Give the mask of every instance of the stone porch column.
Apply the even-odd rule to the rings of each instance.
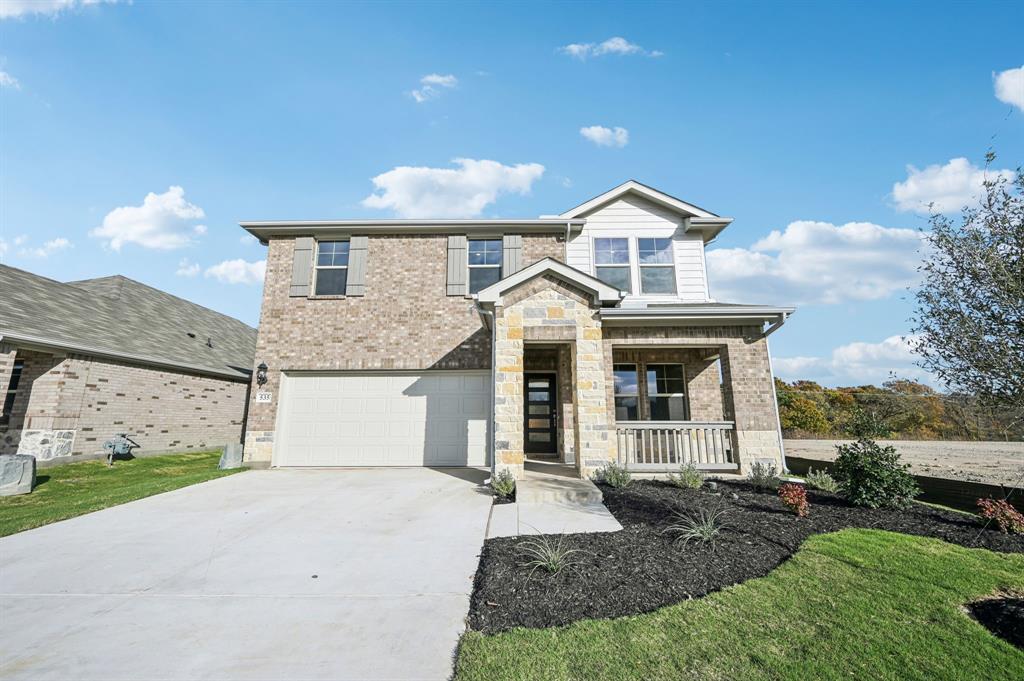
[[[495,305],[494,317],[494,451],[492,469],[495,474],[508,470],[518,479],[522,479],[524,472],[524,391],[523,357],[524,349],[522,311]]]
[[[774,397],[766,339],[760,338],[754,340],[738,339],[722,347],[721,358],[725,408],[735,422],[735,437],[737,462],[741,473],[748,473],[753,463],[760,462],[774,465],[779,472],[783,471],[782,443],[780,437],[777,407]]]

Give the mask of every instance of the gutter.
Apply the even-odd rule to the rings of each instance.
[[[496,443],[495,422],[496,362],[495,364],[496,352],[495,326],[493,322],[494,316],[493,311],[484,310],[477,304],[477,309],[485,326],[491,329],[491,370],[490,389],[489,430],[490,434],[489,443],[489,454],[491,475],[484,483],[485,485],[490,483],[496,471],[495,448]]]
[[[209,367],[187,363],[175,362],[146,355],[118,352],[95,347],[75,344],[40,337],[18,334],[0,333],[0,341],[3,341],[48,349],[54,349],[68,351],[78,354],[129,361],[135,363],[144,364],[204,375],[208,375],[226,378],[238,382],[249,382],[251,373],[243,370],[234,371]]]

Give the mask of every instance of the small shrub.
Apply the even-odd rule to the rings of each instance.
[[[702,546],[707,545],[714,549],[718,537],[724,525],[722,518],[724,513],[720,507],[711,509],[701,509],[696,515],[689,515],[678,511],[674,512],[675,521],[666,528],[664,532],[676,534],[676,542],[681,541],[685,546],[692,541]]]
[[[625,488],[631,481],[631,475],[625,467],[615,463],[610,463],[605,466],[596,472],[595,479],[614,488]]]
[[[773,464],[769,464],[757,462],[752,465],[748,476],[748,480],[756,491],[761,491],[767,489],[776,489],[779,484],[777,467]]]
[[[516,487],[516,481],[514,475],[508,470],[503,470],[492,477],[490,484],[495,495],[500,498],[505,499],[510,499],[515,491]]]
[[[780,486],[778,493],[783,504],[791,510],[799,517],[804,517],[808,515],[809,509],[809,505],[806,495],[806,491],[802,485],[791,483],[787,483]]]
[[[704,484],[704,474],[696,469],[692,463],[685,463],[681,465],[678,473],[670,473],[668,476],[669,483],[677,487],[685,489],[698,489]]]
[[[994,520],[1002,533],[1007,534],[1024,534],[1024,516],[1005,500],[990,499],[978,499],[977,504],[981,510],[981,516],[990,521]]]
[[[530,577],[539,569],[543,569],[550,574],[555,575],[568,568],[576,566],[580,561],[574,555],[585,553],[581,550],[568,548],[565,543],[565,535],[559,535],[557,539],[544,535],[539,535],[534,539],[522,541],[517,545],[517,553],[528,559],[522,566],[531,568]]]
[[[872,440],[862,439],[850,444],[837,446],[838,455],[833,469],[843,494],[852,504],[872,508],[886,507],[899,509],[908,507],[920,490],[913,477],[907,472],[909,465],[901,464],[898,453],[892,446],[881,446]]]
[[[834,493],[839,491],[839,483],[828,473],[824,471],[815,471],[811,468],[805,477],[806,485],[810,488]]]

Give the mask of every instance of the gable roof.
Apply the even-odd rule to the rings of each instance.
[[[63,283],[4,265],[0,267],[0,340],[63,349],[84,354],[113,357],[136,362],[243,380],[250,374],[255,352],[256,330],[238,320],[121,276],[114,276]]]
[[[635,194],[685,216],[704,218],[721,218],[718,215],[656,189],[633,180],[629,180],[563,213],[559,217],[566,219],[570,219],[583,217],[588,213],[627,194]]]
[[[477,293],[477,303],[497,303],[505,292],[538,276],[549,274],[594,294],[596,300],[603,303],[618,303],[625,294],[621,291],[592,276],[552,258],[546,257],[495,283]]]

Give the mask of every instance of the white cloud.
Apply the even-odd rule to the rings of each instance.
[[[444,75],[433,73],[422,77],[420,80],[421,88],[412,90],[410,94],[417,103],[422,103],[440,96],[444,89],[451,89],[457,86],[458,80],[455,76],[450,74]]]
[[[6,71],[0,70],[0,88],[5,87],[20,90],[21,87],[20,82]]]
[[[175,273],[178,276],[189,278],[197,276],[200,272],[200,267],[198,263],[195,263],[186,258],[179,261],[178,267]]]
[[[1001,101],[1016,107],[1024,111],[1024,66],[1018,68],[1005,70],[997,74],[993,74],[994,82],[995,96]]]
[[[579,133],[585,138],[599,146],[613,146],[621,148],[628,144],[629,138],[629,133],[627,129],[621,127],[609,128],[598,125],[592,125],[594,126],[582,127]]]
[[[636,44],[630,42],[624,38],[616,36],[599,43],[572,43],[559,48],[560,53],[582,60],[592,57],[607,55],[618,55],[622,56],[635,55],[651,57],[662,57],[664,53],[658,50],[647,50]]]
[[[545,169],[543,165],[532,163],[507,166],[495,161],[458,158],[452,161],[458,168],[439,168],[399,166],[371,179],[377,190],[361,202],[364,206],[377,209],[388,209],[404,218],[463,218],[479,216],[486,206],[492,203],[503,193],[528,194],[533,183],[541,177]]]
[[[983,183],[986,178],[995,179],[1001,176],[1012,180],[1015,174],[1010,170],[983,169],[973,165],[968,159],[962,157],[952,159],[944,165],[931,165],[921,170],[911,165],[907,166],[907,181],[894,183],[892,193],[897,209],[927,215],[933,210],[939,213],[955,212],[967,206],[976,204],[983,191]]]
[[[849,385],[880,384],[893,376],[914,379],[937,387],[937,381],[933,376],[916,365],[917,356],[911,351],[911,337],[892,336],[876,343],[856,341],[835,348],[829,357],[776,357],[772,360],[775,376],[788,381],[807,379],[830,385]]]
[[[223,283],[236,284],[254,284],[263,282],[265,276],[266,260],[248,262],[242,259],[234,259],[221,262],[206,269],[204,276],[208,278],[214,278]]]
[[[14,238],[13,243],[14,245],[19,246],[27,243],[29,239],[28,235],[22,234]]]
[[[24,248],[19,251],[19,255],[23,257],[41,258],[45,258],[56,252],[67,249],[72,247],[72,243],[67,239],[62,237],[58,237],[44,242],[41,246],[33,248]],[[13,241],[17,245],[24,244],[28,239],[23,236],[19,236]]]
[[[119,252],[124,244],[134,243],[146,248],[169,250],[185,247],[193,242],[193,237],[207,233],[205,225],[193,225],[193,221],[206,217],[203,209],[186,201],[183,188],[179,186],[172,186],[163,194],[148,193],[141,206],[127,206],[116,208],[107,214],[101,226],[91,230],[90,235],[107,241],[107,245]]]
[[[827,222],[797,221],[789,224],[783,232],[775,230],[748,248],[721,248],[707,251],[706,257],[711,293],[718,299],[748,303],[761,302],[778,304],[837,303],[852,300],[871,300],[885,298],[915,283],[918,279],[917,267],[922,259],[917,251],[922,245],[921,235],[916,230],[884,227],[872,223],[856,222],[837,226]]]
[[[63,12],[85,6],[104,4],[115,4],[120,0],[1,0],[0,5],[0,19],[24,17],[30,15],[42,15],[57,16]]]

